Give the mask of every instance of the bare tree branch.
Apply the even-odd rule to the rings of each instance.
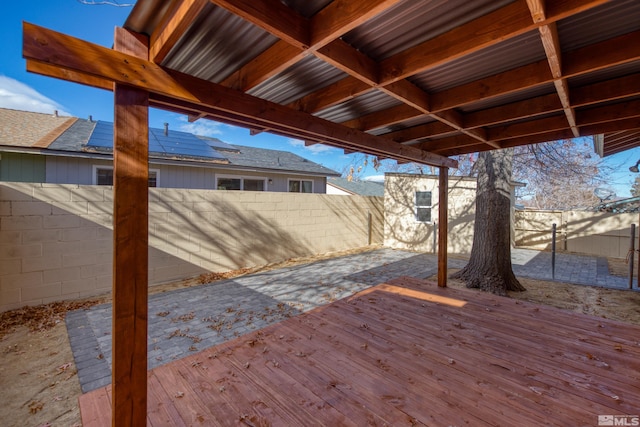
[[[119,1],[115,0],[76,0],[80,3],[86,5],[106,5],[118,7],[131,7],[135,5],[135,2],[131,3],[120,3]]]

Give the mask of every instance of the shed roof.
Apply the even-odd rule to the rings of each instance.
[[[352,194],[366,196],[375,196],[384,197],[384,184],[379,182],[369,181],[349,180],[345,178],[337,177],[332,177],[327,180],[327,185],[332,185],[345,191]]]

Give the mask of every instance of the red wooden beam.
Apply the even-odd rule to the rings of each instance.
[[[148,259],[148,110],[149,96],[147,91],[118,83],[114,87],[115,108],[114,113],[114,200],[113,287],[112,364],[112,423],[113,427],[130,426],[145,426],[147,413],[147,325]],[[144,59],[148,58],[148,41],[139,34],[135,34],[121,28],[115,28],[115,50]]]
[[[448,167],[439,167],[439,198],[438,202],[439,206],[438,221],[438,269],[438,287],[446,287],[447,283],[447,273],[448,219]]]

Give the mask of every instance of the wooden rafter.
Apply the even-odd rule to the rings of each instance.
[[[473,128],[498,125],[522,118],[532,119],[537,116],[562,111],[563,107],[556,93],[533,98],[475,112],[466,114],[464,118],[465,125],[469,128]],[[632,73],[632,75],[584,86],[572,88],[573,107],[576,108],[640,95],[640,75]],[[409,128],[383,135],[398,142],[408,142],[427,137],[440,137],[448,134],[452,131],[448,127],[438,126],[434,123]],[[396,107],[391,108],[374,114],[382,119],[376,122],[377,128],[385,125],[384,118],[392,114]],[[358,119],[344,123],[355,127]],[[368,130],[376,127],[360,127],[361,130]]]
[[[432,111],[440,111],[457,107],[477,101],[507,94],[528,88],[550,83],[554,80],[549,69],[547,60],[542,60],[482,79],[436,93],[431,96]],[[572,77],[592,72],[613,65],[631,62],[640,59],[640,51],[637,47],[640,43],[640,31],[631,33],[581,48],[565,54],[565,77]]]
[[[358,118],[342,122],[343,125],[366,131],[392,125],[415,117],[423,114],[413,107],[406,104],[400,104],[402,105],[385,110],[378,111]],[[449,129],[451,128],[448,126],[442,125]]]
[[[474,122],[454,109],[466,103],[501,95],[542,84],[553,83],[568,124],[576,137],[578,130],[575,115],[575,106],[571,105],[567,77],[592,71],[611,60],[610,56],[599,62],[584,59],[583,51],[568,53],[562,58],[555,23],[560,19],[598,6],[607,1],[566,0],[545,5],[541,0],[530,0],[514,2],[418,45],[396,54],[378,63],[344,42],[339,37],[379,13],[395,5],[398,1],[353,2],[337,0],[308,20],[289,10],[287,17],[292,20],[293,29],[309,24],[309,33],[290,30],[283,37],[282,20],[278,20],[279,8],[269,9],[269,0],[262,0],[254,4],[246,0],[212,0],[216,4],[223,7],[281,39],[276,45],[225,80],[223,84],[243,90],[257,85],[311,53],[346,73],[349,77],[291,103],[289,107],[312,113],[316,112],[371,90],[380,90],[403,103],[384,112],[373,113],[359,119],[350,120],[344,124],[365,131],[425,115],[434,119],[453,130],[495,148],[501,145],[492,139],[499,131],[487,132],[482,126],[495,124]],[[405,79],[410,76],[538,28],[548,59],[438,93],[428,94]],[[617,41],[599,43],[595,48],[601,51],[609,50]],[[446,127],[441,127],[436,135],[424,134],[422,138],[448,134]],[[411,141],[401,136],[393,135],[394,140]],[[562,59],[567,63],[565,75],[562,69]]]
[[[449,135],[458,130],[454,124],[463,122],[468,131],[498,124],[522,117],[534,119],[536,115],[546,114],[564,109],[555,95],[546,95],[529,100],[467,114],[463,117],[452,108],[441,110],[452,117],[451,123],[436,125],[432,123],[385,135],[385,138],[400,142],[406,142]],[[470,91],[471,87],[491,88],[479,96],[499,96],[519,87],[510,83],[514,81],[526,86],[543,84],[553,81],[547,62],[541,61],[442,92],[433,94],[431,99],[425,97],[421,102],[423,108],[430,103],[439,105],[440,99],[447,99],[451,107],[457,107],[460,100],[455,95]],[[637,60],[639,53],[632,42],[640,40],[640,32],[635,32],[564,54],[568,58],[576,58],[571,68],[576,75],[587,73],[604,67],[608,61],[589,58],[583,59],[585,52],[604,52],[616,45],[625,47],[607,55],[607,59],[619,63]],[[594,103],[637,95],[640,90],[638,75],[634,74],[616,79],[572,89],[573,108]],[[345,125],[364,131],[423,114],[415,106],[403,104],[388,110],[374,113],[366,117],[349,121]],[[106,89],[112,89],[112,81],[104,78],[29,60],[26,67],[31,71],[75,81]],[[558,122],[548,119],[543,122],[534,122],[528,126],[523,124],[514,127],[506,124],[482,133],[481,137],[489,140],[518,138],[535,131],[535,124],[540,123],[545,124],[554,123],[554,128],[558,127]],[[262,123],[250,123],[253,129],[271,129],[280,134],[291,135],[289,128],[266,126]],[[363,82],[352,78],[354,93],[370,89]],[[321,143],[321,137],[303,132],[293,137],[309,140],[314,137]],[[531,75],[536,66],[543,71],[543,75],[526,79],[522,76]],[[224,119],[222,115],[201,111],[197,117],[213,117]],[[245,125],[244,121],[235,121],[232,117],[230,123]],[[339,90],[343,80],[335,84]],[[406,92],[408,85],[400,82]],[[339,102],[338,98],[329,96],[335,102]],[[528,127],[534,131],[522,131]],[[430,144],[419,146],[426,149]],[[327,140],[328,145],[332,145],[331,140]],[[518,127],[521,131],[513,133]],[[291,106],[300,106],[297,102]],[[580,125],[588,123],[583,120]],[[494,147],[500,144],[495,142]]]
[[[540,22],[532,22],[528,7],[521,1],[506,6],[494,12],[455,29],[413,48],[409,49],[383,61],[379,66],[379,81],[378,88],[406,104],[413,106],[411,99],[395,90],[389,88],[390,83],[401,81],[405,77],[452,60],[499,42],[519,35],[537,26]],[[436,105],[417,107],[415,117],[426,114],[480,141],[486,141],[484,134],[470,129],[460,120],[454,118],[456,114],[449,111],[445,115],[439,114],[442,110]],[[604,1],[567,1],[554,6],[542,21],[552,26],[557,20],[574,13],[600,5]],[[305,96],[305,102],[313,105],[313,100],[322,96],[323,92],[318,90],[318,93]],[[354,75],[368,84],[375,72],[369,71],[368,76]],[[536,70],[536,65],[520,71],[524,74],[512,76],[517,78]],[[324,56],[323,59],[339,67],[339,60]],[[561,80],[559,90],[565,89],[563,93],[569,93],[565,80]],[[342,70],[353,76],[353,67]],[[376,127],[382,127],[392,123],[377,123]],[[545,81],[554,81],[552,75]],[[406,69],[406,72],[398,72],[399,69]],[[418,63],[410,62],[417,60],[421,61]],[[427,98],[426,93],[421,98]],[[337,99],[342,98],[336,94]]]
[[[150,38],[150,59],[154,62],[161,63],[175,45],[188,29],[192,22],[200,13],[208,3],[208,0],[182,0],[173,11],[170,17],[158,28],[153,33]]]
[[[517,139],[534,135],[543,134],[552,131],[562,130],[567,128],[565,116],[558,115],[550,117],[547,117],[493,127],[489,129],[489,138],[504,145],[508,140]],[[634,100],[627,102],[591,108],[578,112],[578,122],[581,128],[592,129],[598,129],[598,125],[604,127],[606,123],[619,123],[640,116],[640,101]],[[446,142],[446,138],[432,141],[442,143]],[[584,135],[592,135],[599,132],[593,130]],[[427,149],[431,146],[425,143],[421,147]],[[472,142],[470,138],[468,142]]]
[[[552,22],[548,24],[541,25],[538,29],[554,81],[555,88],[562,105],[568,124],[576,138],[580,135],[576,123],[574,110],[571,106],[567,81],[563,76],[562,69],[562,63],[560,43],[556,23]],[[546,14],[545,5],[543,0],[527,0],[528,5],[534,22],[538,23],[546,21]]]
[[[309,21],[295,12],[280,1],[264,0],[210,0],[215,4],[223,8],[263,29],[289,44],[303,50],[308,49],[310,44],[310,26]]]
[[[255,4],[249,4],[247,0],[211,0],[216,4],[229,10],[241,17],[300,49],[307,48],[321,59],[372,87],[377,87],[379,82],[380,67],[378,63],[341,40],[338,37],[375,15],[397,3],[397,1],[374,1],[376,7],[372,7],[371,2],[340,0],[332,3],[311,20],[312,35],[298,33],[298,39],[292,42],[292,34],[283,35],[282,29],[272,23],[278,22],[279,6],[268,13],[267,0],[259,1]],[[428,94],[405,79],[397,79],[379,87],[385,93],[403,102],[467,135],[498,148],[499,147],[486,139],[482,131],[466,129],[458,116],[450,111],[447,115],[432,114],[429,107]],[[295,53],[291,51],[283,61],[274,62],[271,58],[263,55],[258,60],[257,64],[272,64],[259,74],[260,78],[252,80],[252,84],[256,84],[263,78],[273,75],[276,70],[276,64],[285,64],[290,65],[304,57],[304,52]],[[243,69],[236,72],[226,83],[238,87],[236,83],[241,80],[240,86],[245,90],[250,87],[241,75],[248,70]],[[291,20],[294,28],[308,22],[303,17],[292,15],[292,11],[286,18]],[[308,37],[317,42],[307,45]],[[278,46],[276,55],[286,48]],[[277,71],[282,70],[285,65],[279,65]],[[255,69],[255,65],[250,65],[246,68]]]
[[[533,23],[527,5],[521,1],[517,1],[463,25],[457,27],[443,34],[388,58],[381,62],[381,85],[411,76],[472,53],[527,32],[541,24]],[[558,3],[557,8],[548,12],[545,23],[555,22],[566,16],[595,7],[606,2],[606,0],[587,1],[583,0],[567,0]]]
[[[147,90],[152,95],[166,97],[168,103],[198,112],[204,112],[234,118],[242,117],[261,124],[258,128],[275,129],[294,137],[304,139],[325,141],[330,144],[348,144],[362,151],[388,155],[412,161],[440,166],[455,167],[455,161],[352,129],[264,100],[206,81],[184,74],[164,69],[156,64],[34,25],[25,23],[23,54],[28,60],[42,62],[52,66]]]
[[[446,156],[452,156],[467,152],[484,151],[490,149],[484,144],[480,144],[467,136],[459,136],[451,138],[444,138],[437,140],[429,141],[419,144],[418,147]],[[569,128],[556,130],[522,136],[512,137],[498,142],[505,148],[523,145],[540,143],[550,141],[573,138],[573,133]],[[581,132],[582,136],[590,136],[612,132],[622,129],[633,129],[640,128],[640,117],[633,117],[599,123],[580,125]]]
[[[287,105],[289,107],[297,110],[304,111],[311,114],[316,113],[322,110],[354,98],[372,90],[371,86],[359,80],[352,77],[348,77],[328,86],[307,96],[301,98]]]
[[[288,16],[294,22],[301,22],[309,27],[310,34],[293,43],[286,39],[280,41],[222,82],[222,84],[245,91],[250,89],[298,62],[310,53],[326,47],[326,51],[339,51],[340,47],[339,37],[382,11],[391,7],[399,2],[399,0],[360,0],[356,1],[348,0],[341,0],[333,2],[309,20],[297,15]],[[264,15],[260,16],[253,15],[246,2],[226,0],[219,1],[212,1],[225,9],[233,11],[242,10],[242,17],[269,32],[277,36],[269,22],[277,18],[277,16],[272,17],[267,20]],[[271,11],[276,14],[276,8]]]

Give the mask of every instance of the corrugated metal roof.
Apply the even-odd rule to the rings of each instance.
[[[616,0],[560,21],[557,25],[560,43],[563,51],[570,51],[640,29],[640,0]]]
[[[493,83],[481,80],[504,72],[507,84],[502,92],[485,99],[481,86],[475,99],[459,100],[465,104],[456,108],[463,126],[465,114],[557,93],[551,82],[528,87],[526,82],[517,88],[517,68],[540,61],[546,66],[547,59],[538,29],[532,27],[533,20],[524,0],[401,0],[393,6],[341,36],[343,41],[372,59],[372,73],[377,72],[374,64],[452,30],[452,37],[472,41],[474,35],[495,30],[491,25],[464,25],[495,11],[497,20],[515,24],[510,35],[497,31],[495,44],[474,50],[466,44],[464,57],[452,52],[450,59],[438,58],[436,67],[426,69],[418,51],[413,59],[404,56],[396,68],[388,61],[383,64],[386,78],[392,78],[394,71],[406,76],[406,80],[425,92],[425,98],[438,94],[438,99],[447,106],[446,97],[458,95],[459,91],[446,91],[473,82],[488,85]],[[243,74],[242,67],[261,55],[278,39],[266,30],[272,26],[276,35],[288,24],[278,20],[278,15],[254,11],[250,2],[239,2],[238,7],[246,14],[257,13],[255,17],[246,21],[212,3],[206,6],[164,61],[164,66],[215,82],[221,82],[233,73]],[[640,0],[612,0],[598,6],[592,6],[596,2],[543,2],[550,15],[561,13],[563,18],[556,21],[562,60],[567,52],[633,32],[629,38],[636,41],[640,27]],[[286,105],[307,95],[312,96],[299,107],[323,105],[313,94],[349,76],[332,64],[341,60],[338,56],[329,62],[317,58],[312,49],[296,63],[247,91],[253,96]],[[317,93],[346,101],[312,114],[318,117],[340,123],[399,105],[403,94],[393,97],[373,88],[369,90],[352,82],[359,77],[354,73],[344,85],[334,85],[330,91]],[[567,77],[570,89],[619,77],[640,75],[640,61],[632,46],[620,46],[621,55],[613,55],[610,64],[606,55],[585,59],[582,75]],[[170,0],[139,0],[126,24],[132,29],[149,33],[167,18],[162,15],[178,4]],[[279,0],[304,18],[311,18],[330,4],[332,0]],[[369,133],[379,135],[434,121],[434,117],[422,115],[400,123],[384,124]],[[543,104],[539,115],[516,117],[509,113],[490,122],[497,125],[558,114],[557,105]],[[593,104],[610,105],[606,94],[595,94]],[[619,94],[619,103],[634,95],[633,88]],[[288,135],[289,125],[273,128]],[[308,130],[300,129],[294,137],[306,137]],[[264,18],[264,29],[248,21],[259,21]],[[335,93],[336,88],[342,88],[343,93]],[[629,112],[621,112],[621,117],[627,117]],[[185,111],[198,111],[187,106]],[[397,85],[395,91],[407,86]],[[455,152],[465,151],[464,145]],[[609,50],[616,45],[610,41]],[[299,27],[303,22],[290,24]]]
[[[152,34],[154,29],[161,23],[166,13],[170,10],[171,6],[177,3],[173,0],[145,0],[143,1],[137,1],[134,6],[124,25],[124,27],[133,31],[148,35]]]
[[[287,104],[323,87],[347,77],[345,73],[322,61],[314,56],[309,56],[275,76],[252,89],[248,93],[254,96],[282,104]]]
[[[306,18],[310,18],[325,7],[333,1],[331,0],[280,0],[285,4],[294,10],[299,14]]]
[[[621,64],[607,68],[601,69],[588,73],[571,77],[568,80],[570,87],[581,86],[617,78],[629,75],[638,74],[638,70],[640,70],[640,60]],[[640,80],[640,75],[637,76]]]
[[[437,121],[437,120],[432,117],[428,115],[424,114],[401,123],[388,126],[381,128],[375,129],[368,132],[376,135],[384,135],[382,134],[398,131],[420,125],[431,123]]]
[[[437,36],[455,27],[491,12],[514,0],[476,0],[472,1],[464,0],[406,0],[355,29],[343,36],[345,41],[372,58],[379,61]]]
[[[461,107],[457,108],[460,112],[469,113],[508,104],[541,96],[557,93],[553,83],[549,82],[541,85],[534,86],[521,90],[490,98],[485,99],[471,103]]]
[[[230,75],[233,71],[242,66],[274,44],[277,38],[219,7],[209,4],[167,56],[163,62],[165,66],[203,79],[218,83]],[[237,48],[243,46],[241,50]]]
[[[327,120],[338,122],[343,122],[378,111],[402,104],[398,100],[378,90],[373,90],[363,95],[357,97],[341,104],[325,109],[315,114],[317,116]]]
[[[430,92],[437,92],[477,80],[547,58],[537,30],[521,35],[434,68],[410,78],[411,82]]]
[[[634,129],[632,130],[627,130],[605,134],[603,137],[603,151],[602,155],[605,157],[623,151],[640,146],[640,129]]]

